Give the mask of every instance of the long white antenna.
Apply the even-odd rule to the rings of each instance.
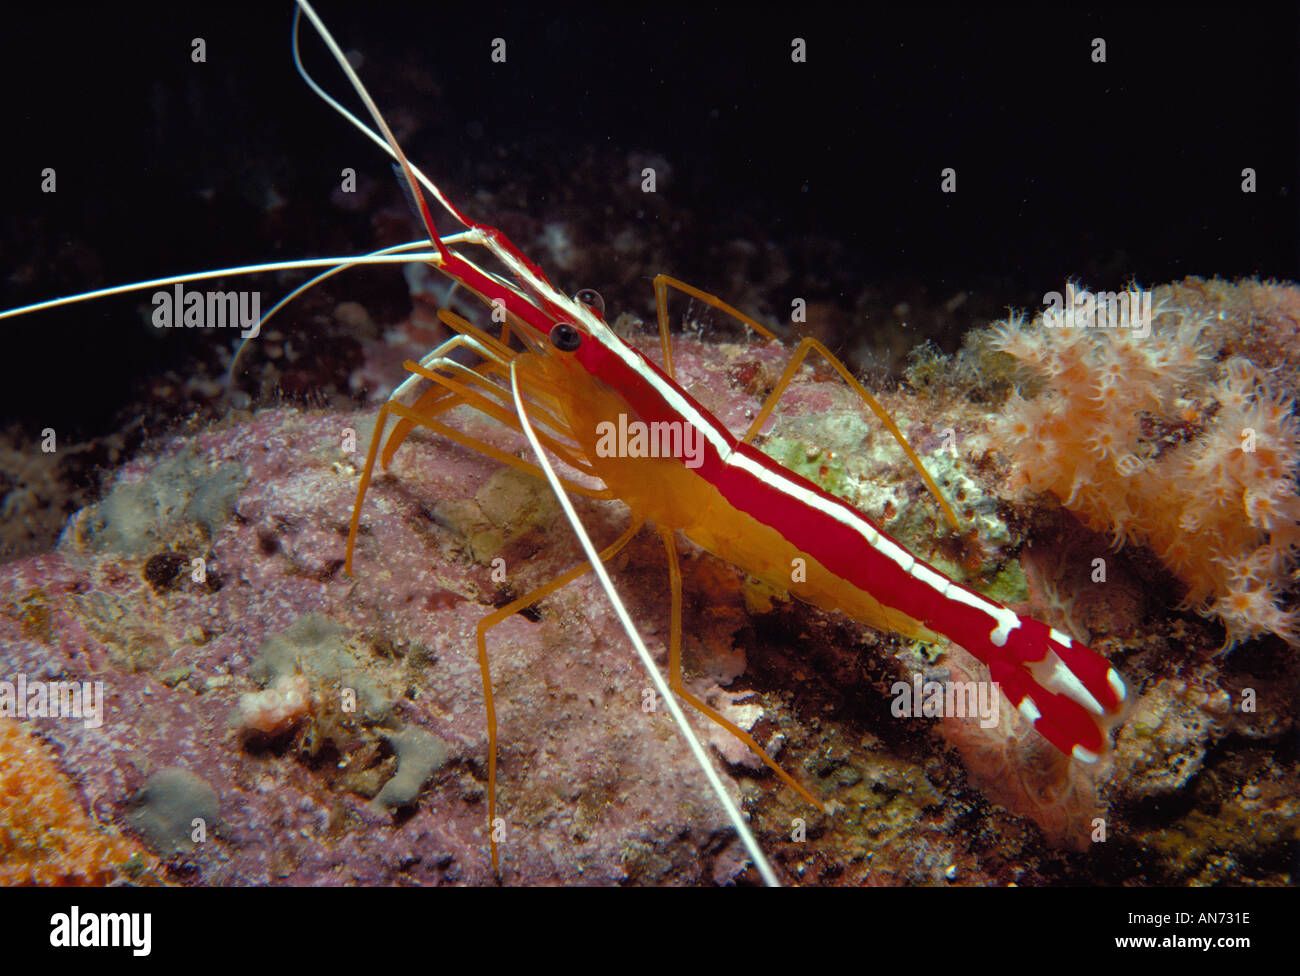
[[[214,278],[288,270],[327,267],[343,268],[364,264],[402,264],[420,261],[435,263],[440,259],[436,252],[424,252],[413,254],[389,254],[377,252],[373,254],[280,261],[187,273],[104,288],[0,311],[0,319],[14,317],[33,312],[131,292]],[[413,243],[428,248],[428,240]]]
[[[780,883],[744,819],[743,815],[725,789],[717,773],[639,634],[613,584],[596,549],[578,516],[543,450],[527,416],[517,379],[516,362],[512,360],[510,372],[512,392],[521,426],[556,497],[581,544],[588,559],[618,618],[692,753],[766,884],[772,887],[780,887]]]
[[[395,148],[396,142],[373,101],[343,52],[311,5],[307,0],[299,0],[295,13],[292,31],[293,56],[296,69],[307,85],[323,100],[392,158],[402,164],[437,200],[449,214],[460,222],[461,217],[435,184],[415,165],[402,157]],[[299,13],[305,13],[365,104],[372,116],[383,130],[384,136],[374,131],[322,88],[307,71],[301,59],[299,43]]]

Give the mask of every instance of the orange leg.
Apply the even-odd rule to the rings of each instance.
[[[917,454],[883,406],[854,378],[849,370],[824,344],[812,337],[805,337],[799,344],[784,372],[747,432],[741,439],[744,444],[751,442],[773,411],[780,397],[788,387],[810,350],[819,352],[877,417],[896,440],[920,475],[954,530],[960,531],[961,527],[955,513]],[[669,287],[695,298],[735,318],[767,339],[778,338],[773,332],[713,295],[666,275],[657,275],[654,280],[658,320],[665,367],[670,376],[674,376],[667,308],[667,291]]]
[[[508,344],[509,328],[503,329],[500,339],[496,339],[476,326],[468,320],[446,308],[439,308],[437,312],[438,318],[445,324],[457,332],[475,339],[497,354],[499,361],[508,361],[514,354]]]
[[[808,353],[814,351],[820,353],[876,416],[893,436],[918,472],[954,530],[962,531],[955,513],[919,457],[888,412],[862,385],[847,368],[824,344],[812,337],[805,337],[801,341],[781,377],[742,439],[743,444],[751,442],[773,411],[780,397],[788,387]]]
[[[346,553],[346,571],[350,574],[363,501],[374,471],[382,443],[384,467],[412,429],[418,426],[434,431],[470,449],[496,459],[543,481],[547,477],[540,467],[433,419],[452,408],[466,403],[520,431],[518,419],[513,413],[499,415],[500,407],[475,390],[410,361],[406,369],[436,384],[422,393],[413,406],[391,398],[381,408],[370,443],[350,523]],[[498,868],[495,794],[497,743],[497,724],[486,649],[486,631],[591,570],[590,564],[581,565],[479,620],[477,637],[480,668],[483,682],[489,733],[489,833],[494,871]],[[624,548],[645,522],[637,518],[624,534],[598,556],[606,562]],[[591,489],[560,479],[569,492],[607,501],[616,497],[612,491]],[[486,380],[485,371],[501,371],[501,364],[494,359],[478,368],[456,367],[465,374],[474,373]],[[572,458],[564,446],[546,439],[558,454],[578,467],[586,467],[579,458]],[[385,443],[384,434],[390,414],[401,419]],[[557,424],[546,412],[543,417]]]
[[[742,741],[784,782],[815,808],[824,810],[823,805],[803,786],[772,759],[753,737],[687,690],[682,677],[681,646],[682,614],[682,583],[673,530],[656,527],[667,552],[671,590],[671,621],[669,667],[669,684],[678,695],[706,716]]]
[[[468,448],[511,466],[541,480],[545,480],[545,474],[535,465],[502,451],[494,446],[441,423],[398,401],[390,400],[380,410],[360,480],[350,523],[345,555],[345,572],[353,576],[353,559],[363,502],[373,475],[373,470],[389,414],[395,414],[413,427],[418,426],[432,430]],[[603,500],[609,500],[616,497],[609,489],[592,489],[561,479],[567,490],[586,497]],[[459,404],[458,399],[451,402],[437,412]]]
[[[462,398],[464,402],[499,421],[504,425],[519,432],[521,427],[512,407],[508,410],[452,378],[441,374],[408,360],[404,364],[404,368],[417,375],[446,388]],[[552,437],[539,431],[538,438],[550,450],[571,466],[586,473],[593,473],[586,461],[578,456],[576,446],[558,442]],[[568,429],[541,407],[534,405],[529,416],[535,411],[540,415],[541,422],[561,432]],[[534,381],[524,381],[530,393],[537,394],[539,387]],[[390,458],[398,445],[385,447],[385,456]]]
[[[414,374],[433,381],[444,389],[425,390],[413,406],[424,416],[433,416],[464,402],[489,412],[482,404],[492,403],[492,416],[518,429],[510,396],[501,387],[488,381],[490,375],[507,376],[509,363],[517,354],[507,343],[511,328],[510,322],[504,323],[501,341],[484,332],[468,320],[446,309],[438,309],[438,317],[458,334],[421,359],[418,370],[411,370]],[[398,423],[381,457],[381,463],[387,467],[394,453],[415,425],[403,418]],[[476,366],[465,366],[450,359],[449,353],[458,346],[471,349],[486,360]],[[537,403],[531,411],[543,425],[557,432],[564,432],[564,425],[546,408]],[[434,410],[435,406],[450,399],[448,391],[461,397]],[[535,393],[526,376],[524,383]],[[430,377],[429,372],[438,372],[438,377]],[[474,384],[472,391],[463,384]]]
[[[422,392],[410,409],[422,418],[433,418],[462,404],[466,404],[492,416],[517,432],[522,431],[512,410],[508,413],[498,413],[494,408],[490,411],[482,406],[487,400],[477,391],[440,374],[435,374],[434,385]],[[409,434],[420,423],[403,417],[395,426],[380,455],[380,463],[386,470],[396,452]],[[542,422],[563,435],[568,430],[547,411],[534,405]],[[588,464],[569,451],[561,455],[570,466],[589,474],[593,473]],[[482,378],[486,372],[501,372],[499,367],[488,364],[473,370],[465,369],[466,373]],[[480,382],[482,388],[497,397],[502,393],[493,384]],[[430,372],[418,366],[415,375],[428,378]]]
[[[667,307],[667,291],[669,287],[695,298],[733,317],[768,339],[777,339],[776,335],[758,322],[713,295],[670,276],[659,274],[653,280],[663,356],[664,367],[669,376],[675,378],[672,356]]]
[[[486,632],[521,610],[527,608],[553,592],[591,571],[591,564],[587,563],[574,568],[481,619],[477,626],[477,646],[486,706],[488,735],[488,825],[494,873],[499,869],[497,834],[496,799],[497,725],[486,645]],[[599,554],[600,561],[606,562],[624,548],[644,524],[644,519],[635,519],[628,529],[613,543]]]
[[[509,362],[510,349],[501,346],[489,336],[482,335],[471,323],[447,312],[451,319],[448,324],[455,326],[457,322],[463,323],[465,328],[421,359],[421,365],[427,368],[436,367],[438,363],[450,360],[451,353],[458,348],[470,349],[486,360],[480,366],[472,368],[454,364],[461,373],[477,373],[483,377],[489,368]],[[416,405],[422,414],[433,415],[433,406],[447,395],[445,391],[425,391],[420,397]],[[391,442],[392,447],[381,462],[387,467],[391,454],[414,426],[407,421],[403,420],[398,423]],[[414,384],[415,377],[411,376],[395,391],[390,399],[400,399],[406,390]],[[440,319],[446,310],[439,310]],[[457,404],[449,403],[444,410]]]

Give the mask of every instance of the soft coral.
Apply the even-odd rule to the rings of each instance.
[[[1233,316],[1210,316],[1181,302],[1178,287],[1157,291],[1156,313],[1149,336],[1103,330],[1046,328],[1041,317],[1028,327],[1018,317],[992,331],[992,347],[1012,355],[1042,388],[1036,397],[1011,396],[998,428],[1023,486],[1055,495],[1096,531],[1110,532],[1117,541],[1147,544],[1188,585],[1187,604],[1221,619],[1227,629],[1226,645],[1270,631],[1296,644],[1300,615],[1277,607],[1300,540],[1300,499],[1295,488],[1300,466],[1300,432],[1289,396],[1276,389],[1269,375],[1235,352]],[[1247,283],[1243,295],[1259,289]],[[1186,436],[1166,436],[1175,429]]]

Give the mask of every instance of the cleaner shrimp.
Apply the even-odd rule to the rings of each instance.
[[[823,343],[804,337],[747,431],[730,432],[676,381],[668,314],[669,293],[688,295],[768,339],[778,338],[770,329],[709,293],[661,273],[654,280],[662,366],[623,341],[606,322],[603,300],[590,289],[567,296],[504,233],[467,215],[409,161],[351,64],[307,0],[297,6],[318,32],[370,115],[374,131],[313,82],[297,58],[298,14],[294,14],[295,62],[313,90],[396,160],[428,238],[368,256],[271,263],[211,273],[327,267],[327,272],[291,293],[287,301],[329,274],[357,264],[424,262],[491,309],[491,331],[446,308],[438,316],[455,335],[405,368],[409,374],[382,406],[359,482],[347,537],[346,571],[364,575],[357,544],[376,461],[386,468],[413,431],[426,429],[551,485],[589,560],[484,617],[477,629],[477,650],[487,714],[487,832],[493,869],[500,871],[500,841],[509,831],[498,805],[498,735],[488,632],[593,569],[658,690],[766,883],[777,883],[772,870],[677,704],[679,698],[745,744],[782,782],[816,810],[826,803],[735,723],[690,691],[682,675],[683,582],[679,559],[679,537],[818,608],[840,612],[871,627],[923,641],[946,637],[978,657],[1006,697],[1048,742],[1078,762],[1094,763],[1109,749],[1108,732],[1120,720],[1126,697],[1124,682],[1106,659],[1078,641],[968,588],[921,561],[853,507],[767,457],[753,443],[810,354],[821,356],[890,431],[932,493],[947,522],[957,530],[959,521],[925,466],[888,414]],[[666,552],[670,598],[667,680],[659,673],[604,567],[650,524]],[[597,552],[567,495],[624,502],[630,513],[628,527],[614,542]],[[463,405],[522,435],[532,448],[532,459],[518,457],[452,426],[445,414]],[[3,318],[130,289],[156,287],[200,276],[177,276],[0,312]],[[653,456],[626,448],[629,430],[661,434],[668,449]],[[430,200],[463,229],[450,235],[438,230]],[[567,478],[555,472],[555,460],[568,469]]]

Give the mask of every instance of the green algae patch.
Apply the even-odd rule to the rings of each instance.
[[[98,590],[75,598],[72,605],[75,618],[104,646],[111,664],[118,670],[134,673],[151,671],[173,653],[169,635],[149,618],[137,612],[138,603],[129,598]]]
[[[1012,559],[1002,565],[996,574],[989,578],[980,588],[984,594],[1004,604],[1013,604],[1028,601],[1030,594],[1028,583],[1021,566],[1018,560]]]
[[[414,801],[425,784],[436,770],[445,764],[450,754],[447,744],[439,737],[417,727],[410,727],[395,733],[384,733],[384,737],[396,752],[398,766],[397,771],[384,785],[375,797],[376,803],[389,809],[406,805]]]
[[[390,696],[351,646],[349,632],[330,618],[319,614],[309,614],[299,618],[283,632],[270,636],[263,644],[248,672],[251,678],[264,686],[274,685],[280,678],[301,674],[305,676],[314,696],[321,700],[338,702],[345,709],[355,695],[355,710],[360,718],[373,724],[382,724],[391,720],[393,706]]]
[[[77,514],[64,539],[82,550],[107,551],[136,556],[159,550],[182,550],[187,545],[210,541],[233,514],[235,503],[248,479],[244,466],[233,462],[212,466],[191,451],[160,461],[147,478],[139,481],[119,481],[106,498]]]
[[[462,537],[468,557],[477,564],[486,565],[505,548],[518,544],[527,548],[525,537],[542,533],[564,518],[560,509],[546,484],[507,466],[493,474],[471,499],[453,499],[439,502],[435,509],[439,521]]]
[[[188,770],[178,767],[165,767],[150,777],[139,797],[139,807],[126,818],[130,825],[143,836],[152,848],[164,856],[193,850],[197,841],[202,841],[219,822],[219,795],[205,780]]]
[[[849,500],[844,457],[833,450],[808,444],[801,440],[770,435],[763,445],[764,452],[788,469],[800,475],[834,496]]]

